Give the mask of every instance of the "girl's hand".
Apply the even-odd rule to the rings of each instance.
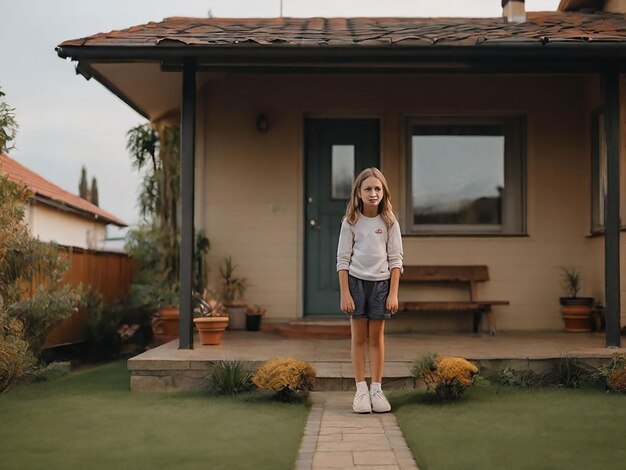
[[[350,313],[354,312],[355,308],[355,305],[352,297],[349,293],[343,294],[342,292],[341,297],[340,306],[342,311],[345,313]]]
[[[386,303],[386,308],[391,314],[395,314],[398,310],[398,298],[397,294],[394,294],[390,293],[387,298]]]

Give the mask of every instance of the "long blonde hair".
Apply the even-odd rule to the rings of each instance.
[[[378,213],[382,218],[389,229],[393,225],[396,219],[392,211],[392,206],[388,186],[386,179],[380,170],[374,167],[371,167],[364,170],[356,177],[352,185],[351,196],[346,209],[345,219],[352,225],[357,221],[359,215],[363,209],[363,202],[359,195],[362,183],[369,177],[375,177],[381,182],[383,191],[383,197],[378,206]]]

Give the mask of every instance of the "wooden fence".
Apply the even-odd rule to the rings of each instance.
[[[123,253],[96,251],[73,247],[60,247],[61,252],[69,258],[70,266],[64,278],[66,282],[72,286],[77,286],[82,283],[85,289],[90,288],[101,294],[104,304],[125,298],[129,294],[130,287],[136,268],[135,261]],[[82,342],[86,339],[86,321],[87,317],[85,309],[81,309],[69,318],[57,325],[49,334],[44,345],[45,348]]]

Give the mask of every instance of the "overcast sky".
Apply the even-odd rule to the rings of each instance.
[[[0,86],[6,94],[5,100],[13,107],[20,127],[12,157],[54,183],[73,193],[77,193],[81,166],[86,165],[89,178],[97,176],[101,207],[131,224],[138,222],[136,203],[138,176],[133,172],[125,146],[125,133],[133,126],[145,122],[143,118],[94,80],[88,82],[73,72],[75,64],[58,58],[54,48],[62,41],[159,20],[169,16],[185,16],[206,17],[210,9],[214,17],[275,17],[280,15],[280,0],[11,0],[0,0]],[[283,0],[283,16],[299,17],[318,16],[501,16],[501,0]],[[526,0],[527,11],[556,10],[559,0]]]

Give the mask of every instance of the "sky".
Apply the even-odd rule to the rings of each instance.
[[[146,120],[94,80],[88,81],[74,73],[75,63],[59,59],[54,48],[63,41],[128,27],[173,16],[207,17],[210,11],[214,17],[278,17],[281,11],[281,0],[0,0],[0,86],[6,95],[5,99],[13,108],[20,128],[10,156],[64,189],[77,194],[82,165],[86,166],[89,179],[96,176],[101,207],[130,224],[137,224],[140,220],[136,202],[140,176],[132,168],[126,147],[126,131]],[[436,16],[487,17],[501,16],[501,0],[282,0],[282,15],[286,17],[397,16]],[[526,10],[531,11],[555,11],[560,0],[526,0]],[[120,231],[110,230],[109,237],[120,236]]]

